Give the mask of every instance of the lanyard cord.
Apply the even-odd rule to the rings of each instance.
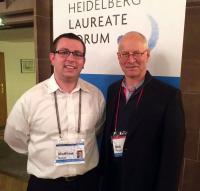
[[[56,110],[56,114],[58,127],[59,137],[62,138],[62,134],[61,129],[60,120],[58,108],[57,96],[56,92],[54,92],[55,106]],[[81,88],[79,91],[79,106],[78,121],[78,128],[77,132],[80,133],[81,125],[81,104],[82,106],[81,101]]]
[[[121,90],[122,89],[121,85],[118,93],[117,107],[117,109],[115,115],[115,119],[114,132],[116,132],[118,120],[119,106],[120,99],[121,95]]]
[[[121,91],[122,87],[121,85],[118,93],[117,107],[115,115],[115,122],[114,127],[114,131],[115,133],[117,128],[118,122],[119,108],[120,101],[121,95]],[[142,89],[140,91],[139,97],[138,97],[136,105],[136,110],[138,106],[139,104],[139,103],[141,100],[143,93],[144,90],[142,86]]]
[[[81,101],[81,97],[82,99],[81,94],[82,96],[81,92],[82,92],[80,88],[79,95],[79,108],[78,121],[78,133],[80,133],[81,123],[81,105],[82,107]]]
[[[55,105],[56,111],[57,120],[59,135],[59,137],[62,138],[61,131],[60,121],[58,108],[57,97],[56,92],[54,92]]]

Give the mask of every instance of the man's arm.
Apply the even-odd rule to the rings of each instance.
[[[163,124],[164,126],[162,140],[160,168],[158,175],[157,187],[156,191],[177,191],[178,189],[178,185],[180,176],[180,172],[182,164],[184,151],[185,130],[185,126],[184,113],[181,98],[180,91],[177,91],[175,95],[170,98],[170,103],[169,103],[166,111],[164,120]]]
[[[105,121],[105,116],[106,118],[105,113],[105,99],[102,93],[99,91],[99,94],[97,100],[98,98],[98,103],[99,111],[98,116],[99,114],[98,120],[96,124],[96,134],[97,136],[101,136],[103,129]]]
[[[21,153],[25,153],[24,154],[28,152],[28,148],[29,132],[29,128],[27,118],[27,113],[26,108],[23,103],[22,100],[23,99],[19,99],[14,106],[8,117],[7,122],[5,129],[4,138],[5,142],[14,150],[17,152]]]

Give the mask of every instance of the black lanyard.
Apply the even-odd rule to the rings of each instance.
[[[60,120],[58,108],[57,96],[56,91],[54,93],[55,105],[57,120],[58,127],[59,137],[62,138],[62,134],[61,129]],[[81,105],[82,107],[81,100],[81,88],[79,91],[79,106],[78,121],[78,128],[77,133],[80,133],[81,125]]]

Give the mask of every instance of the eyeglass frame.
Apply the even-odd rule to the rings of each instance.
[[[148,49],[146,49],[142,52],[138,52],[138,51],[133,52],[125,51],[117,52],[117,55],[120,56],[125,59],[129,59],[130,57],[131,56],[132,56],[137,59],[141,58],[141,57],[144,53],[148,51]],[[123,56],[123,53],[127,53],[127,55],[124,54]]]
[[[85,57],[85,53],[83,53],[79,51],[71,51],[67,49],[60,49],[62,50],[57,50],[52,53],[60,55],[62,58],[68,58],[70,55],[71,53],[72,55],[75,59],[81,59]]]

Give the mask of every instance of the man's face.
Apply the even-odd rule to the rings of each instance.
[[[147,65],[150,53],[149,50],[146,45],[140,38],[136,37],[129,37],[131,38],[126,38],[121,41],[119,46],[118,57],[119,63],[126,77],[134,79],[139,79],[139,80],[144,78],[147,69]]]
[[[61,38],[58,42],[57,44],[56,53],[50,53],[50,55],[49,55],[51,63],[54,67],[54,71],[55,77],[57,80],[68,81],[76,81],[79,77],[81,71],[83,67],[85,62],[84,51],[83,45],[78,41],[73,39]]]

